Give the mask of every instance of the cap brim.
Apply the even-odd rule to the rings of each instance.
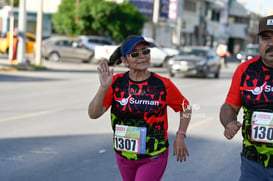
[[[267,29],[269,30],[264,30],[260,31],[257,35],[261,35],[262,33],[269,32],[273,32],[273,29]]]
[[[124,42],[124,43],[121,50],[121,55],[124,56],[129,53],[131,53],[134,48],[135,50],[135,48],[138,44],[143,43],[149,45],[151,45],[151,43],[147,41],[141,36],[136,36],[138,37],[134,37]]]
[[[131,49],[127,54],[132,52],[135,48],[136,46],[142,43],[144,44],[151,45],[151,43],[145,40],[144,41],[140,41],[135,43]]]

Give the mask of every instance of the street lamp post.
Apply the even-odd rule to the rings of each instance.
[[[177,0],[177,6],[178,4],[177,13],[177,19],[176,26],[177,42],[177,48],[179,48],[181,44],[181,36],[182,32],[181,34],[183,23],[182,24],[183,20],[182,17],[183,11],[183,7],[184,5],[183,0]]]
[[[153,20],[152,18],[153,24],[153,38],[155,41],[156,37],[156,27],[158,23],[159,15],[160,0],[154,0],[153,13]]]
[[[18,44],[17,59],[19,64],[26,64],[25,55],[25,41],[26,23],[26,0],[20,0],[19,3],[19,10],[18,33]]]
[[[35,64],[37,65],[41,64],[41,48],[42,42],[41,44],[42,38],[42,33],[43,17],[43,0],[40,0],[40,5],[37,12],[36,30],[35,53]]]
[[[13,10],[14,2],[15,1],[11,0],[10,4],[11,6],[11,8],[9,16],[10,21],[9,28],[9,35],[10,33],[9,40],[9,58],[10,64],[13,64],[13,42],[14,26],[14,14]]]

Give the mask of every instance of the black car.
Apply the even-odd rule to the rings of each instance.
[[[216,78],[219,78],[220,71],[221,67],[221,63],[220,58],[216,53],[215,50],[209,47],[205,46],[197,46],[193,47],[186,47],[180,50],[178,55],[168,61],[168,71],[170,76],[173,77],[178,74],[185,75],[195,75],[206,78],[211,74]]]
[[[255,57],[259,56],[259,49],[258,44],[248,44],[245,49],[236,55],[236,57],[239,61],[243,62]]]

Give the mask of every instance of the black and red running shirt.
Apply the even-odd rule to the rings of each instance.
[[[273,68],[265,66],[260,56],[249,60],[239,65],[235,72],[233,76],[232,83],[230,89],[226,98],[226,103],[236,106],[242,106],[244,113],[243,124],[242,128],[243,142],[243,150],[242,155],[243,155],[252,160],[257,162],[266,167],[273,167],[273,143],[269,143],[273,140],[273,125],[256,127],[260,129],[257,129],[253,126],[255,122],[252,121],[253,117],[253,112],[269,113],[273,112]],[[251,138],[251,134],[261,138],[266,138],[265,141],[254,141]]]
[[[121,125],[143,127],[147,127],[146,148],[146,154],[136,154],[131,152],[121,151],[115,151],[120,155],[128,159],[135,160],[157,155],[167,150],[169,145],[167,132],[168,128],[167,107],[168,105],[176,112],[186,109],[189,104],[188,100],[184,97],[175,85],[167,78],[162,77],[155,73],[152,73],[150,77],[146,80],[138,82],[134,81],[129,78],[129,72],[114,75],[112,84],[109,89],[104,99],[104,106],[108,109],[111,105],[111,119],[113,132],[115,129],[115,125]]]

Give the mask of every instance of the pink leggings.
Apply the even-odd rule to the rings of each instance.
[[[168,159],[169,150],[166,151],[156,156],[139,160],[129,160],[121,156],[116,153],[116,158],[117,162],[123,181],[160,181],[165,171],[167,165]]]

